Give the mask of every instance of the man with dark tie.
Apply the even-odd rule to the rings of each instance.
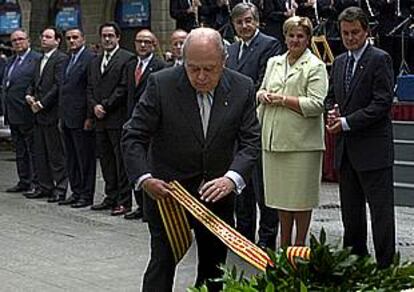
[[[126,121],[128,116],[127,109],[127,64],[135,57],[129,52],[119,47],[119,43],[121,35],[121,31],[118,25],[114,22],[108,22],[100,25],[99,32],[103,54],[91,61],[88,77],[87,95],[89,107],[89,117],[94,119],[96,123],[96,127],[97,147],[100,151],[99,156],[102,172],[105,183],[105,191],[106,197],[102,202],[91,207],[92,210],[104,210],[111,209],[111,215],[122,215],[131,210],[131,202],[130,195],[131,189],[127,179],[121,154],[120,143],[122,127]]]
[[[245,75],[253,79],[256,90],[260,87],[265,72],[267,61],[270,57],[281,54],[281,47],[280,42],[276,39],[259,32],[258,28],[259,24],[259,13],[257,8],[254,4],[248,3],[239,3],[231,10],[231,20],[240,41],[236,42],[229,46],[228,53],[227,67]],[[265,206],[264,201],[263,181],[262,177],[261,162],[259,158],[258,164],[252,176],[252,180],[247,182],[247,186],[241,195],[236,198],[236,222],[237,230],[247,237],[250,241],[255,242],[256,228],[256,200],[260,209],[259,240],[258,244],[262,247],[275,249],[278,222],[276,211]]]
[[[34,78],[36,66],[42,56],[30,48],[30,41],[26,31],[22,29],[18,29],[10,34],[10,40],[16,55],[8,60],[5,69],[2,86],[3,90],[5,121],[9,124],[12,138],[16,148],[16,164],[19,181],[16,185],[7,189],[6,192],[27,192],[32,190],[32,188],[38,188],[37,178],[34,166],[33,139],[34,116],[25,99],[26,91]]]
[[[66,164],[72,193],[66,200],[59,202],[59,205],[70,205],[74,208],[80,208],[92,205],[95,186],[96,163],[95,146],[95,131],[92,119],[87,117],[87,84],[88,78],[87,74],[89,65],[96,56],[85,45],[85,39],[83,31],[79,28],[71,28],[66,31],[65,35],[66,41],[70,54],[70,58],[65,62],[62,79],[62,83],[59,93],[59,114],[61,121],[61,127],[63,134],[63,139],[66,151]]]
[[[260,131],[255,112],[255,91],[252,81],[246,77],[224,67],[226,54],[220,34],[215,30],[207,28],[201,28],[191,31],[184,45],[184,66],[173,67],[156,72],[149,77],[147,87],[124,130],[122,141],[123,152],[129,180],[145,190],[144,203],[144,214],[149,226],[151,237],[151,258],[144,276],[142,291],[172,291],[176,264],[157,206],[157,200],[167,197],[171,188],[168,181],[177,180],[214,213],[230,225],[233,221],[233,192],[240,192],[248,179],[259,153]],[[209,280],[222,276],[219,264],[225,263],[227,252],[226,246],[200,223],[192,220],[198,251],[198,265],[196,286],[201,286],[206,280],[209,291],[220,291],[222,284]]]
[[[157,39],[151,31],[145,29],[138,32],[135,37],[135,46],[137,58],[130,62],[127,67],[128,83],[128,116],[130,117],[146,86],[148,78],[152,72],[156,72],[164,68],[166,65],[164,61],[154,55],[154,52],[157,45]],[[127,213],[124,217],[126,219],[139,219],[143,217],[142,204],[142,191],[134,190],[135,199],[138,206],[136,210]],[[128,203],[129,206],[132,203]]]
[[[333,64],[331,72],[330,88],[326,103],[328,110],[327,131],[337,135],[335,154],[335,166],[339,170],[340,178],[339,184],[342,218],[344,229],[343,243],[345,247],[351,247],[353,253],[363,256],[368,254],[367,243],[367,230],[366,201],[370,208],[373,239],[378,267],[383,268],[388,267],[392,262],[395,252],[395,232],[393,178],[393,162],[394,158],[393,135],[390,113],[393,99],[393,74],[391,57],[385,52],[369,44],[367,40],[369,33],[369,26],[368,19],[363,10],[357,7],[349,7],[342,12],[339,17],[340,30],[343,43],[347,51],[336,58]]]
[[[64,155],[61,134],[58,128],[58,94],[62,79],[63,66],[68,56],[58,50],[62,37],[60,31],[56,28],[51,26],[44,29],[41,35],[41,45],[43,52],[43,56],[38,65],[35,71],[35,77],[31,85],[27,91],[26,100],[35,116],[34,141],[35,163],[39,181],[40,189],[32,194],[27,194],[26,198],[38,198],[47,197],[50,203],[61,201],[65,199],[68,182],[64,159]]]

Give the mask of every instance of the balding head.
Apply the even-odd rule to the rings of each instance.
[[[144,59],[150,55],[154,51],[157,44],[157,39],[155,35],[149,30],[147,29],[143,29],[138,32],[135,37],[135,47],[137,55],[141,58]]]
[[[225,62],[225,49],[220,34],[215,30],[208,28],[199,28],[191,31],[188,36],[184,44],[183,51],[184,61],[186,72],[191,84],[195,90],[205,93],[212,90],[217,86],[222,74]]]

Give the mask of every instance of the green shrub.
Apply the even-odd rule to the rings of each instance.
[[[312,235],[310,240],[311,256],[309,262],[300,258],[295,258],[296,269],[290,264],[286,254],[286,249],[275,252],[268,250],[268,254],[274,263],[274,267],[268,267],[266,272],[247,277],[234,266],[232,268],[222,267],[224,273],[222,278],[215,280],[223,283],[223,291],[230,292],[283,292],[298,291],[302,292],[313,291],[335,292],[362,291],[399,291],[414,287],[414,264],[409,262],[401,263],[399,253],[395,257],[393,263],[388,269],[378,269],[376,264],[370,256],[360,257],[351,254],[350,249],[339,249],[326,244],[326,232],[322,229],[319,240]],[[189,288],[188,292],[207,292],[208,288],[204,286],[200,288]]]

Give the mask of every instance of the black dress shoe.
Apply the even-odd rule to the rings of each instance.
[[[49,203],[53,203],[60,202],[65,200],[65,197],[57,195],[52,195],[51,197],[50,195],[47,201]]]
[[[32,189],[31,188],[27,186],[23,186],[18,184],[14,186],[7,189],[6,190],[7,193],[13,193],[24,192],[28,192]]]
[[[59,200],[58,205],[71,205],[79,201],[78,200],[73,194],[66,199],[62,201],[60,201]]]
[[[102,203],[91,206],[91,210],[99,211],[102,210],[107,210],[112,209],[112,204],[109,203],[104,200]]]
[[[93,203],[91,202],[82,200],[78,200],[80,201],[75,202],[72,204],[71,205],[72,208],[83,208],[91,205]]]
[[[131,209],[122,205],[120,205],[115,207],[114,207],[111,212],[111,216],[116,216],[123,215],[129,212]]]
[[[135,219],[137,220],[142,218],[143,216],[143,212],[141,208],[137,208],[136,210],[129,212],[124,215],[124,219],[131,220]]]
[[[50,195],[39,190],[35,190],[37,191],[25,193],[23,194],[26,198],[31,199],[36,199],[50,197]]]

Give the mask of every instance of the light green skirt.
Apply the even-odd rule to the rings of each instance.
[[[310,210],[318,206],[319,200],[319,194],[321,182],[322,165],[323,151],[283,152],[277,152],[263,151],[263,173],[264,185],[265,203],[268,207],[291,211],[301,211]]]

